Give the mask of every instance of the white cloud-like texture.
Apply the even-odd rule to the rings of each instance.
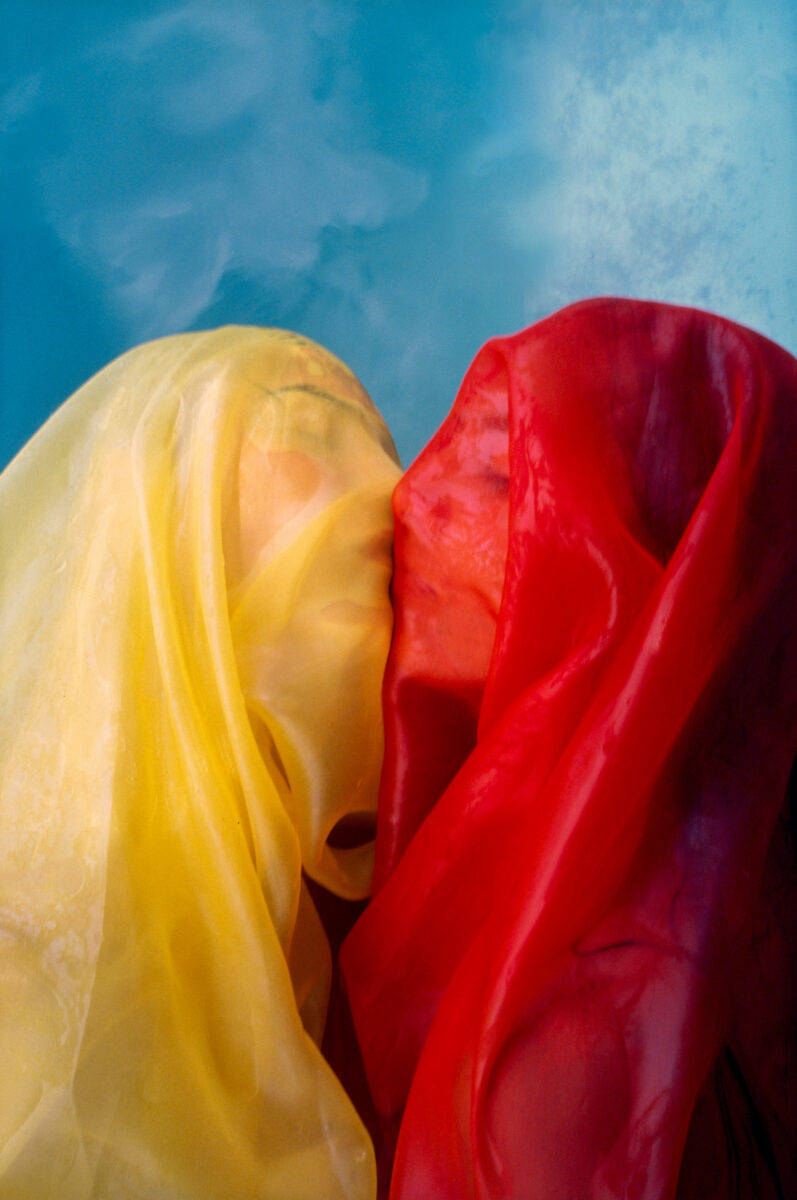
[[[356,226],[371,231],[416,208],[425,196],[425,177],[368,148],[368,133],[357,113],[357,79],[346,64],[347,6],[307,2],[265,5],[243,0],[193,0],[134,23],[110,38],[99,38],[81,58],[82,81],[64,88],[59,103],[65,148],[41,167],[41,186],[49,220],[75,256],[104,283],[108,297],[136,340],[188,327],[211,302],[226,270],[262,277],[311,271],[318,258],[323,231]],[[51,91],[60,85],[54,74]]]
[[[0,390],[18,445],[43,411],[111,357],[139,340],[194,326],[231,322],[286,325],[317,339],[350,363],[382,409],[406,461],[416,454],[449,408],[470,359],[487,338],[515,330],[580,297],[608,293],[681,301],[724,312],[797,351],[797,73],[797,17],[792,0],[502,0],[493,6],[398,0],[91,0],[74,7],[35,0],[8,0],[11,52],[0,65],[0,141],[7,156]]]
[[[517,206],[508,217],[518,237],[537,236],[540,219],[547,219],[554,247],[547,278],[526,291],[529,316],[584,296],[607,293],[660,298],[716,310],[750,325],[797,350],[797,232],[795,214],[797,175],[797,76],[795,72],[793,16],[786,0],[636,4],[636,0],[610,0],[599,5],[576,1],[563,4],[550,24],[546,111],[531,118],[537,137],[544,136],[558,165],[543,202],[537,199],[527,212]]]
[[[25,118],[35,105],[41,85],[42,78],[40,72],[36,72],[30,75],[24,75],[8,88],[0,98],[0,134],[11,132],[19,121]]]

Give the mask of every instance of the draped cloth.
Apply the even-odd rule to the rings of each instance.
[[[350,846],[332,832],[349,821],[373,822],[382,750],[380,686],[390,633],[391,492],[399,473],[391,437],[363,389],[344,365],[309,341],[284,332],[229,328],[165,339],[131,351],[101,372],[60,409],[2,475],[0,491],[0,1193],[5,1200],[113,1198],[368,1198],[374,1190],[373,1153],[367,1133],[319,1050],[330,974],[329,948],[302,875],[341,897],[364,897],[370,885],[374,842]]]
[[[382,1115],[403,1113],[390,1194],[395,1200],[551,1200],[784,1198],[797,1190],[797,925],[794,812],[782,807],[797,737],[797,361],[765,338],[704,312],[656,304],[599,299],[572,306],[517,335],[488,342],[469,369],[448,419],[400,482],[395,494],[394,636],[384,683],[385,763],[380,796],[374,898],[343,947],[342,963],[371,1090]]]

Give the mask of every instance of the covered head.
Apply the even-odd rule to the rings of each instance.
[[[400,471],[390,436],[364,390],[343,363],[302,337],[274,330],[229,328],[168,338],[133,350],[103,370],[62,407],[0,477],[0,520],[4,531],[0,585],[0,1040],[0,1191],[6,1196],[342,1197],[368,1196],[373,1190],[372,1151],[365,1131],[319,1051],[329,979],[329,950],[302,875],[346,898],[369,891],[373,844],[336,849],[335,826],[374,813],[382,752],[380,686],[390,634],[391,492]]]
[[[446,421],[395,489],[395,626],[384,690],[386,749],[381,788],[374,899],[344,944],[340,958],[370,1084],[389,1137],[402,1111],[390,1200],[633,1196],[640,1200],[710,1200],[797,1195],[797,1088],[792,1065],[797,1053],[797,874],[793,809],[783,803],[797,741],[797,360],[761,336],[710,313],[656,303],[598,298],[565,309],[513,336],[490,341],[473,361]]]

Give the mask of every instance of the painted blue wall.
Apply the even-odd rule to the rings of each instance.
[[[115,3],[44,0],[5,0],[0,92],[0,133],[3,161],[0,357],[0,464],[8,459],[57,404],[104,363],[138,341],[181,330],[232,322],[286,325],[325,343],[354,368],[386,415],[405,461],[411,460],[447,411],[470,359],[487,337],[515,330],[577,298],[602,293],[655,297],[711,308],[753,326],[797,352],[797,8],[788,0],[506,0],[489,4],[456,0],[119,0]]]

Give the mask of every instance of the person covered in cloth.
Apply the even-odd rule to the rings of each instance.
[[[390,635],[391,493],[400,472],[391,437],[364,390],[344,365],[315,344],[286,332],[234,327],[168,338],[130,351],[90,381],[56,413],[0,477],[0,1068],[0,1194],[7,1200],[162,1197],[210,1200],[368,1198],[375,1190],[373,1151],[366,1130],[320,1051],[330,976],[329,946],[304,878],[343,898],[364,898],[370,886],[374,842],[349,846],[333,830],[373,818],[382,756],[381,682]]]
[[[661,303],[599,297],[572,305],[514,335],[488,341],[466,374],[450,415],[395,488],[394,626],[383,695],[385,762],[380,788],[373,898],[342,946],[340,961],[372,1095],[383,1123],[379,1162],[392,1200],[784,1200],[797,1195],[797,830],[793,771],[797,739],[797,363],[785,349],[718,315]]]

